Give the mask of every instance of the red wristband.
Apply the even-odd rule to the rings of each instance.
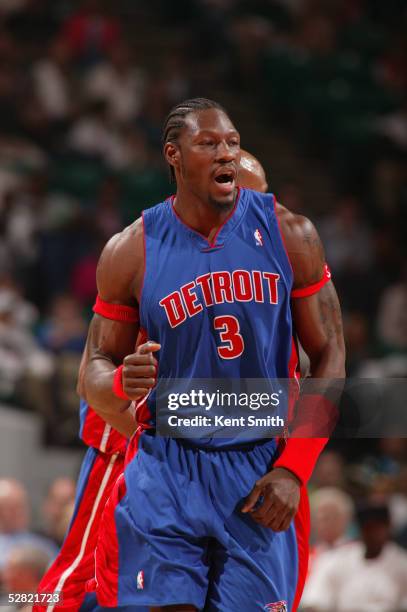
[[[131,401],[131,400],[124,391],[123,386],[122,377],[123,365],[121,365],[115,370],[114,375],[112,387],[112,390],[115,395],[121,399],[128,400],[126,401]]]
[[[280,456],[274,464],[273,468],[281,467],[290,471],[298,477],[302,484],[306,484],[311,476],[316,463],[320,454],[328,441],[328,438],[289,438],[286,442],[285,447]]]

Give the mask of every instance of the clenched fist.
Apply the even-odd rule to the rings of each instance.
[[[135,353],[127,356],[123,359],[122,382],[124,391],[129,398],[136,401],[147,394],[151,388],[155,386],[157,374],[157,367],[158,363],[153,354],[153,353],[161,349],[161,345],[153,341],[149,341],[138,347]]]

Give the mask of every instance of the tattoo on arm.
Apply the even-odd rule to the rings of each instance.
[[[328,340],[332,340],[335,336],[339,340],[343,335],[341,315],[339,303],[333,284],[329,283],[323,287],[318,294],[318,304],[320,320],[322,324],[325,333]]]

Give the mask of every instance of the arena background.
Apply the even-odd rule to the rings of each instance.
[[[140,211],[173,192],[161,154],[161,125],[171,106],[188,97],[206,96],[224,103],[242,136],[242,145],[260,159],[266,170],[270,188],[289,209],[310,216],[320,231],[342,305],[347,349],[347,374],[359,377],[405,377],[407,373],[407,55],[407,6],[405,0],[268,0],[120,0],[108,3],[97,0],[0,0],[0,478],[18,478],[28,492],[31,515],[27,528],[60,540],[70,518],[72,488],[68,481],[59,481],[61,492],[44,506],[50,484],[60,475],[75,479],[84,450],[78,439],[78,399],[75,392],[77,370],[95,295],[95,267],[102,247],[110,236],[139,216]],[[310,485],[312,494],[324,487],[336,487],[326,493],[330,503],[340,504],[334,494],[346,491],[352,503],[370,499],[390,506],[393,537],[407,547],[407,448],[405,438],[331,442],[322,456]],[[7,486],[0,480],[0,533],[4,530],[2,508],[7,502]],[[317,526],[315,518],[313,540],[316,550],[323,549],[323,526]],[[354,519],[343,529],[349,537],[359,537]]]

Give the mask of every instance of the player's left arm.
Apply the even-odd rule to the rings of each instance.
[[[293,214],[282,206],[276,205],[281,229],[293,271],[293,295],[300,296],[292,299],[292,314],[294,327],[301,343],[310,360],[311,377],[322,379],[343,379],[345,375],[345,350],[339,301],[332,281],[326,273],[324,250],[316,229],[308,219],[302,216]],[[281,531],[287,529],[298,508],[301,486],[306,484],[319,455],[327,441],[327,437],[309,438],[293,437],[288,440],[284,450],[274,465],[274,469],[256,483],[243,508],[244,512],[251,512],[251,516],[259,523],[276,531]],[[319,402],[312,398],[313,409],[324,410],[326,403],[322,397]],[[264,501],[257,510],[253,510],[261,496]],[[307,418],[321,418],[315,414]]]
[[[284,238],[294,275],[291,308],[294,328],[301,344],[310,360],[311,378],[345,378],[345,349],[340,306],[334,285],[326,271],[325,253],[319,236],[316,229],[309,219],[300,215],[294,215],[279,205],[281,230]]]

